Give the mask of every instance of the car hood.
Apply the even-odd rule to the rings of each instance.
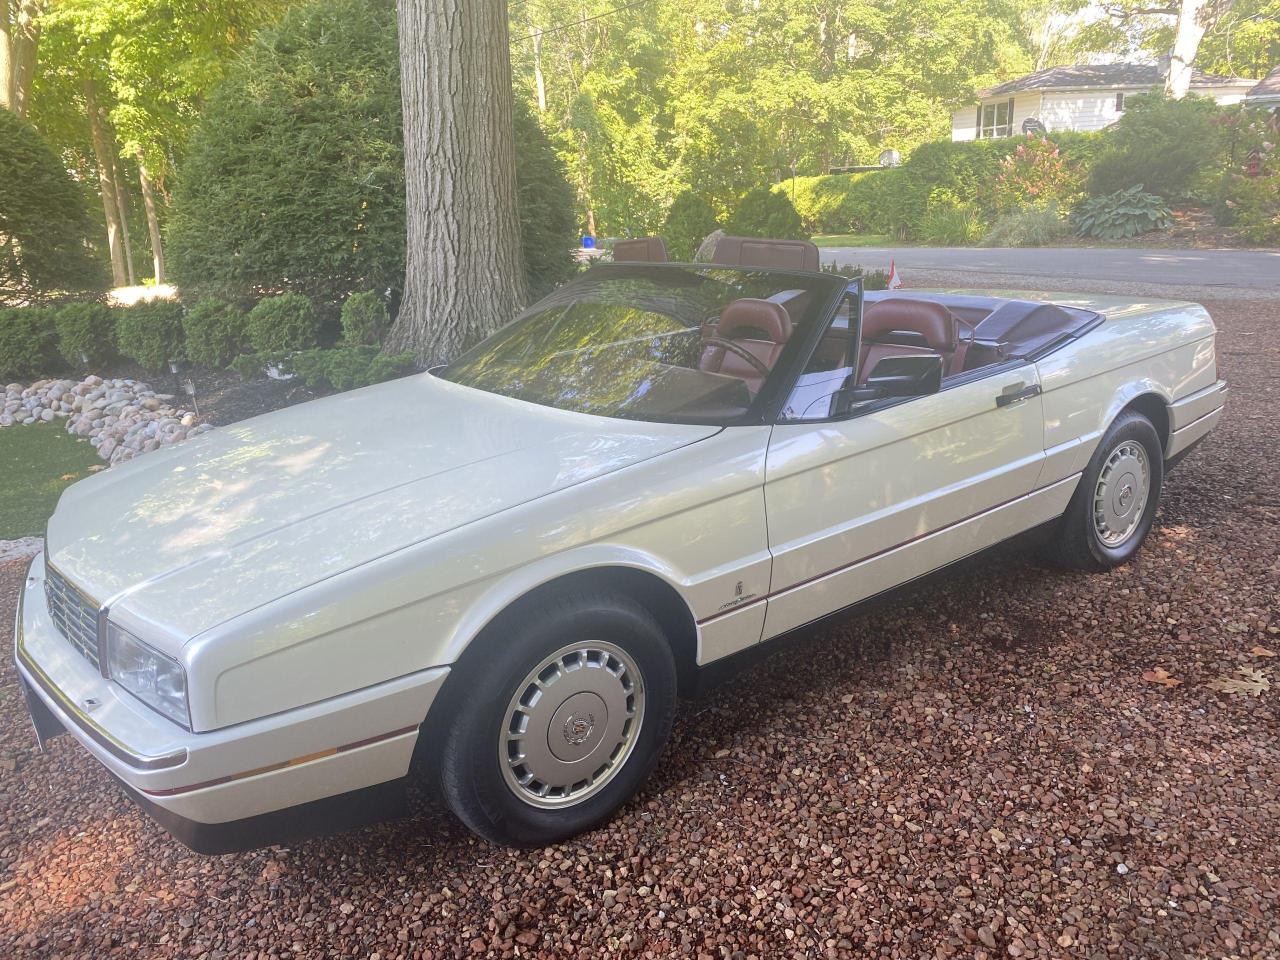
[[[201,435],[174,447],[151,453],[71,486],[63,495],[47,531],[48,559],[82,590],[99,602],[116,598],[133,622],[148,620],[157,632],[185,639],[242,612],[345,570],[511,507],[659,455],[716,433],[716,427],[644,423],[576,414],[485,393],[424,374],[292,407]]]

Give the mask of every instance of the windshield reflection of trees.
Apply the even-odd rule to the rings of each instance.
[[[746,297],[763,299],[804,286],[795,279],[763,272],[708,268],[701,270],[657,270],[653,275],[589,276],[562,287],[443,371],[444,378],[486,391],[579,412],[642,419],[651,414],[663,418],[681,405],[671,390],[699,392],[688,374],[672,377],[673,371],[699,371],[703,323],[717,320],[727,303]],[[690,396],[703,413],[724,418],[745,413],[744,406],[711,396],[740,398],[742,393],[725,394],[723,376],[705,373],[704,397]]]

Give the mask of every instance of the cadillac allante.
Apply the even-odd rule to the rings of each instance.
[[[604,822],[639,789],[667,742],[678,698],[695,689],[709,667],[1037,526],[1053,525],[1052,546],[1066,565],[1095,572],[1129,560],[1151,529],[1166,471],[1217,425],[1226,393],[1215,366],[1215,329],[1204,308],[1190,303],[1069,294],[864,292],[860,281],[792,267],[624,262],[596,265],[444,368],[250,419],[100,473],[64,492],[22,590],[16,630],[16,664],[39,738],[70,732],[161,825],[195,850],[217,853],[285,839],[394,811],[410,775],[430,774],[453,813],[494,843],[537,846]]]

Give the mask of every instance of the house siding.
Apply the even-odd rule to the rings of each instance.
[[[1100,91],[1051,93],[1045,94],[1041,117],[1048,131],[1070,130],[1084,132],[1098,131],[1117,121],[1124,113],[1115,109],[1116,94],[1121,93],[1131,96],[1146,92],[1145,88],[1133,88]]]
[[[1040,110],[1041,96],[1039,92],[1019,93],[1013,97],[1014,105],[1012,120],[1012,135],[1020,135],[1023,121],[1030,117],[1038,116]],[[955,111],[952,118],[952,139],[957,141],[964,140],[969,141],[977,139],[977,118],[978,104]],[[1010,97],[998,97],[984,100],[983,105],[1007,102]]]

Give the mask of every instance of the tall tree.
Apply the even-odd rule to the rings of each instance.
[[[44,8],[43,0],[0,0],[0,106],[22,117],[26,115],[35,71],[40,30],[39,18]]]
[[[123,232],[120,213],[122,209],[116,187],[115,145],[107,123],[104,109],[99,100],[96,79],[86,75],[83,80],[83,91],[99,182],[114,287],[124,286],[129,280],[125,257]]]
[[[512,119],[512,97],[507,6],[505,0],[398,0],[398,16],[404,127],[408,237],[404,302],[388,339],[389,350],[412,350],[423,363],[443,362],[508,322],[525,302],[527,291],[523,274]]]
[[[1181,99],[1187,95],[1193,75],[1195,61],[1201,42],[1209,28],[1231,5],[1234,0],[1181,0],[1177,8],[1174,40],[1169,54],[1169,64],[1165,82],[1165,94],[1173,99]]]

